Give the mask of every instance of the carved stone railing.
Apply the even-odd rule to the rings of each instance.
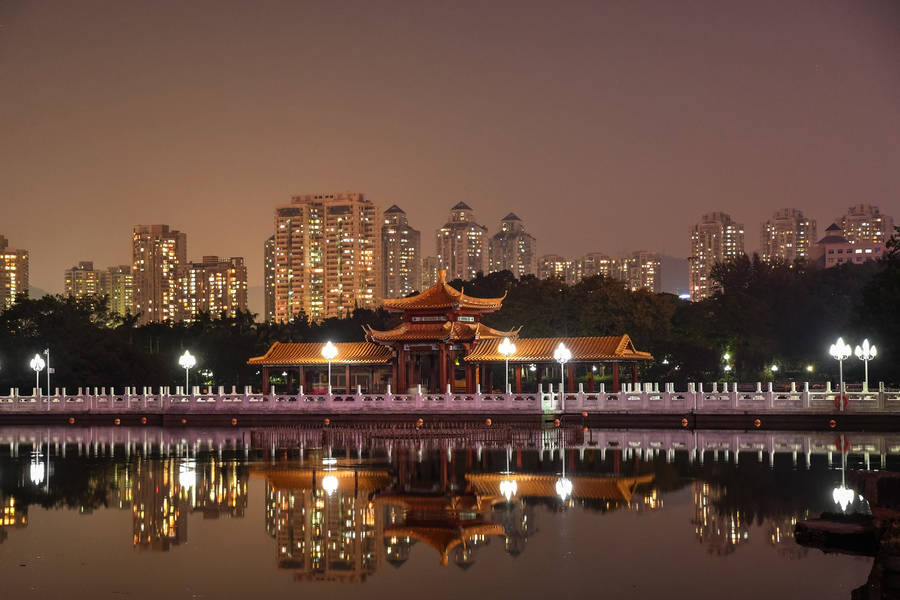
[[[0,414],[138,414],[149,415],[172,414],[460,414],[547,414],[610,413],[641,414],[708,413],[737,414],[796,413],[829,414],[841,412],[837,393],[828,382],[823,389],[811,389],[806,382],[799,389],[793,382],[788,389],[776,391],[771,383],[746,386],[735,384],[689,384],[685,391],[676,391],[673,383],[623,384],[620,392],[607,392],[602,384],[596,392],[585,392],[581,384],[576,391],[565,391],[561,398],[558,387],[540,385],[537,393],[474,393],[427,393],[420,389],[410,394],[378,393],[363,394],[359,388],[352,394],[307,394],[301,389],[298,394],[255,393],[248,387],[240,392],[234,387],[227,393],[224,387],[203,394],[196,385],[187,395],[182,388],[127,388],[119,393],[114,388],[79,388],[75,394],[59,388],[49,397],[36,389],[24,396],[14,387],[8,396],[0,396]],[[847,401],[842,410],[848,413],[900,413],[900,390],[887,390],[881,382],[876,390],[845,391]]]

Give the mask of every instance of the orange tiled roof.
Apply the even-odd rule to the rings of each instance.
[[[250,365],[325,365],[329,362],[321,355],[322,343],[291,343],[275,342],[264,356],[250,358],[246,363]],[[332,364],[384,364],[390,362],[392,358],[391,352],[388,348],[369,342],[352,342],[348,343],[335,343],[338,353]]]
[[[471,323],[446,321],[435,323],[415,323],[405,322],[394,328],[386,331],[367,329],[367,340],[374,342],[413,341],[471,341],[477,339],[501,338],[506,337],[515,338],[518,334],[518,330],[504,331],[497,330],[480,323]]]
[[[498,298],[477,298],[469,296],[447,284],[445,280],[445,271],[441,270],[439,274],[439,279],[437,283],[426,290],[414,296],[405,298],[387,299],[383,300],[383,307],[388,310],[396,311],[419,310],[428,310],[449,308],[460,309],[466,309],[489,312],[499,309],[505,296]]]
[[[465,544],[467,540],[479,535],[484,536],[493,535],[505,537],[505,531],[501,524],[479,521],[463,522],[440,524],[403,525],[384,528],[383,538],[406,537],[423,542],[437,550],[440,554],[440,562],[442,566],[448,564],[449,552],[458,545]]]
[[[327,475],[334,475],[338,482],[338,490],[344,492],[351,491],[355,489],[364,490],[369,492],[381,490],[391,483],[391,475],[386,470],[369,470],[337,469],[329,471],[318,469],[314,471],[317,479],[314,484],[321,487],[321,478]],[[266,469],[264,473],[266,480],[274,487],[280,489],[309,490],[314,488],[313,469]]]
[[[572,353],[572,361],[631,360],[654,360],[651,354],[636,350],[628,335],[620,336],[594,337],[532,338],[519,338],[515,341],[516,352],[509,357],[510,362],[546,362],[554,360],[553,353],[561,341]],[[501,339],[485,339],[477,344],[473,351],[464,358],[468,362],[502,362],[506,359],[497,349]]]
[[[603,477],[571,475],[567,477],[572,483],[572,496],[576,498],[617,500],[629,502],[637,485],[653,482],[654,474],[635,477]],[[516,481],[518,497],[527,497],[557,498],[557,494],[555,486],[558,479],[557,475],[513,473],[508,477]],[[485,496],[502,497],[500,491],[500,482],[507,478],[507,474],[487,473],[467,474],[466,479],[477,494]]]

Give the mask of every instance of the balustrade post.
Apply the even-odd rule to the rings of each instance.
[[[766,402],[766,406],[770,409],[774,408],[774,399],[773,384],[770,380],[768,383],[767,381]]]
[[[880,381],[878,385],[878,392],[877,397],[878,407],[881,411],[886,409],[886,396],[885,385],[883,381]],[[884,461],[881,462],[884,464]]]
[[[810,399],[809,386],[809,381],[803,383],[803,389],[801,399],[802,397],[802,407],[805,409],[809,409],[811,405]]]

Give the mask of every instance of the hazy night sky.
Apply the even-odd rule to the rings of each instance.
[[[445,221],[451,205],[464,199],[493,235],[503,214],[514,210],[538,239],[540,253],[578,254],[646,249],[681,257],[688,255],[688,230],[704,211],[725,210],[745,225],[748,251],[758,248],[760,224],[778,207],[800,207],[823,229],[852,203],[869,202],[900,219],[900,2],[886,1],[695,1],[426,3],[350,2],[32,2],[1,0],[0,16],[0,233],[31,253],[31,285],[61,292],[64,269],[83,259],[101,266],[130,263],[130,234],[133,224],[166,223],[188,233],[188,258],[209,254],[247,258],[251,288],[262,284],[262,246],[272,229],[273,207],[302,192],[363,191],[383,209],[398,203],[423,235],[423,254],[434,253],[434,231]],[[261,311],[261,300],[251,296],[251,308]]]

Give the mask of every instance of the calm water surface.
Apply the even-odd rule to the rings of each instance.
[[[834,508],[830,490],[840,483],[842,458],[833,436],[796,434],[801,449],[785,451],[765,435],[739,438],[725,432],[707,434],[692,447],[690,434],[523,429],[511,427],[415,429],[407,428],[339,429],[335,428],[211,430],[0,428],[0,598],[209,598],[288,597],[459,598],[474,594],[491,598],[602,597],[635,598],[847,598],[868,580],[874,559],[804,549],[792,539],[795,522]],[[849,469],[894,467],[889,443],[879,436],[856,437],[845,456]],[[729,440],[744,450],[736,457],[713,439]]]

